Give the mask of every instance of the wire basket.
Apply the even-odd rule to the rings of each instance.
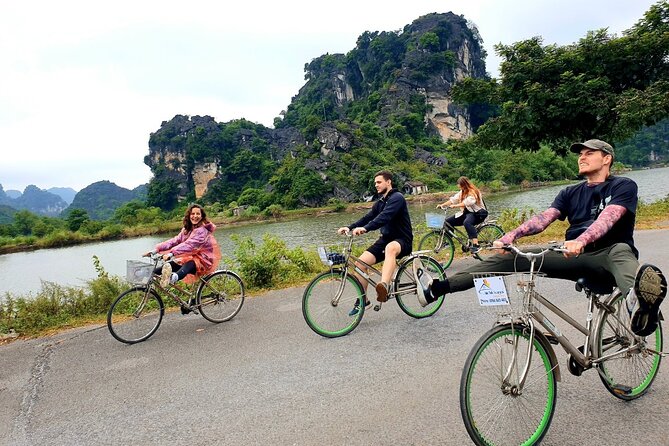
[[[144,285],[148,283],[153,273],[154,264],[140,261],[132,260],[127,260],[126,271],[126,279],[129,283],[140,285]]]
[[[534,273],[532,282],[529,273],[490,272],[488,273],[472,273],[476,293],[480,306],[488,312],[501,316],[516,316],[529,313],[538,308],[538,303],[533,297],[539,283],[546,275],[542,273]]]
[[[323,264],[329,267],[346,263],[346,258],[344,254],[332,251],[325,247],[319,246],[317,250],[320,258]]]
[[[431,229],[441,229],[443,226],[446,218],[445,214],[426,213],[425,215],[427,227]]]

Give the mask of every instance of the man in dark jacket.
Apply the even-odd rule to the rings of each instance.
[[[406,200],[400,192],[392,187],[392,175],[389,171],[383,170],[376,173],[374,179],[375,187],[380,198],[368,213],[359,220],[352,224],[338,229],[339,234],[348,234],[350,230],[355,237],[380,228],[381,237],[358,258],[367,264],[372,265],[384,261],[381,280],[376,287],[378,302],[387,302],[389,284],[396,267],[396,260],[411,253],[413,240],[412,228]],[[367,266],[359,261],[356,265],[363,271],[367,271]],[[358,276],[363,288],[367,289],[367,281]],[[356,301],[356,307],[351,311],[351,315],[357,314],[358,310]],[[364,305],[369,305],[370,301],[366,301]]]

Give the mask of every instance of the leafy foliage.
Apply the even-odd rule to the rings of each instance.
[[[249,286],[259,288],[268,288],[280,283],[290,282],[298,278],[303,278],[316,271],[318,262],[315,256],[309,257],[299,248],[289,250],[286,246],[285,242],[269,234],[264,234],[262,245],[258,246],[248,237],[241,237],[234,235],[233,239],[237,244],[235,255],[242,277]]]
[[[630,136],[644,125],[652,125],[669,115],[669,24],[668,19],[669,3],[665,0],[654,5],[635,26],[620,37],[608,35],[605,30],[591,31],[576,44],[565,46],[543,45],[540,36],[510,45],[496,45],[496,51],[504,60],[500,67],[501,80],[467,80],[454,88],[454,97],[464,103],[487,103],[499,108],[498,115],[486,122],[478,131],[478,143],[484,148],[525,148],[536,150],[544,143],[555,149],[566,146],[570,141],[588,139],[594,137],[614,141]]]

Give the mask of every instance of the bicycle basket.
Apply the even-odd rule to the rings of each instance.
[[[343,254],[329,251],[324,247],[318,247],[319,256],[323,264],[330,266],[344,264],[346,260],[345,256]]]
[[[540,280],[546,275],[542,273],[534,273],[533,282],[530,282],[530,273],[507,273],[493,272],[489,273],[472,273],[474,281],[474,287],[481,307],[500,316],[519,315],[534,311],[538,304],[532,297]]]
[[[431,229],[440,229],[443,227],[445,219],[445,214],[426,213],[425,215],[427,227]]]
[[[147,283],[150,279],[153,272],[154,264],[133,260],[127,260],[126,275],[126,280],[133,284],[143,285]]]

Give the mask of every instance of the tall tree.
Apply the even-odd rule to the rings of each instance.
[[[541,142],[554,147],[564,147],[566,142],[594,137],[613,140],[629,136],[645,125],[652,125],[669,115],[669,1],[663,0],[651,7],[637,24],[620,37],[609,35],[605,29],[590,32],[576,44],[565,46],[543,45],[540,36],[510,45],[496,45],[496,52],[504,59],[500,68],[500,80],[482,80],[469,79],[454,88],[454,97],[460,102],[469,104],[486,103],[499,107],[499,114],[480,127],[477,134],[479,143],[485,147],[539,149]]]

